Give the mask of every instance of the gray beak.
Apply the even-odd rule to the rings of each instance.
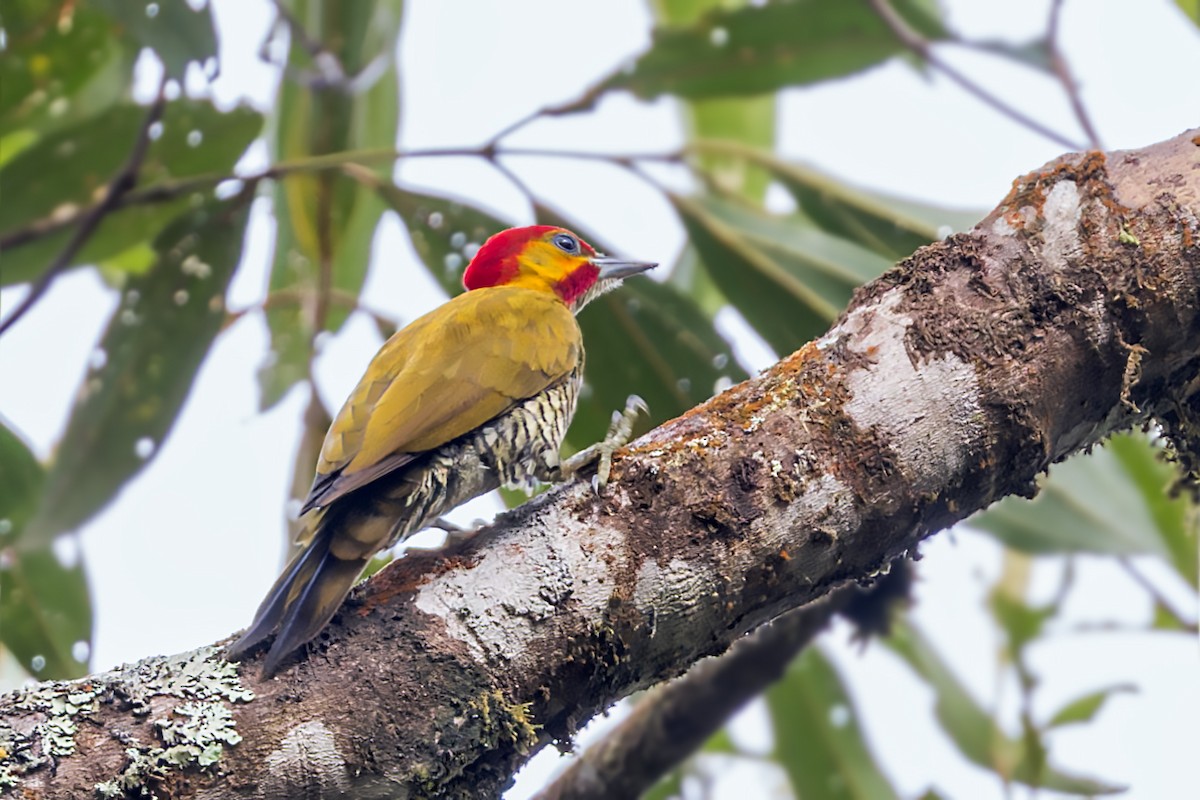
[[[606,280],[621,279],[642,273],[657,266],[657,262],[636,261],[604,256],[597,256],[590,261],[600,269],[598,280]]]

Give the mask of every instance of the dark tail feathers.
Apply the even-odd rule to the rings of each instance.
[[[266,656],[263,667],[264,676],[271,676],[289,655],[320,632],[336,612],[370,558],[341,559],[329,552],[333,537],[328,526],[323,523],[309,544],[292,559],[270,590],[257,611],[253,623],[226,651],[226,658],[238,660],[269,636],[278,627],[279,631]]]

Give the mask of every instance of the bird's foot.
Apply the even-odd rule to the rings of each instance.
[[[592,480],[593,488],[598,494],[602,494],[607,484],[610,475],[613,452],[631,441],[634,422],[641,413],[648,413],[648,408],[644,400],[636,395],[629,395],[623,411],[614,411],[608,431],[603,440],[575,454],[566,460],[562,466],[562,474],[568,478],[585,467],[596,464],[596,472]]]

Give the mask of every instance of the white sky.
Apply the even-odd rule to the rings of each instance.
[[[219,339],[176,426],[151,468],[80,533],[89,566],[97,616],[93,655],[96,668],[211,642],[246,624],[279,567],[283,506],[304,397],[295,391],[269,414],[258,414],[254,372],[268,344],[260,316],[249,315]],[[506,3],[413,0],[407,4],[402,66],[402,144],[408,147],[473,145],[537,107],[567,99],[645,46],[650,22],[642,0],[597,3],[520,0]],[[989,208],[1005,195],[1013,178],[1060,154],[1062,148],[1018,127],[939,78],[893,63],[856,78],[787,94],[780,108],[780,149],[856,182],[944,204]],[[1114,698],[1095,724],[1065,730],[1050,739],[1058,764],[1132,786],[1127,798],[1172,798],[1194,782],[1193,760],[1200,737],[1200,663],[1195,642],[1184,637],[1135,633],[1072,634],[1084,622],[1146,623],[1151,609],[1145,596],[1114,563],[1082,558],[1076,584],[1057,636],[1033,650],[1041,679],[1037,711],[1046,716],[1070,698],[1112,683],[1135,681],[1141,693]],[[1200,35],[1171,2],[1070,1],[1063,15],[1062,40],[1106,147],[1141,147],[1200,124]],[[45,457],[52,453],[86,362],[116,300],[91,273],[76,272],[57,282],[52,293],[0,341],[1,413]],[[846,675],[876,754],[902,794],[913,797],[932,785],[952,798],[1004,798],[997,779],[957,757],[932,719],[930,691],[877,647],[858,657],[841,626],[823,639]],[[998,679],[995,632],[983,609],[983,596],[999,571],[999,548],[990,540],[967,532],[935,536],[924,549],[917,618],[978,699],[1014,707],[1014,684]],[[509,162],[539,194],[604,234],[626,253],[670,264],[684,241],[681,227],[662,198],[618,169],[557,159],[522,159]],[[681,142],[672,102],[642,103],[620,95],[606,100],[595,113],[534,124],[508,141],[517,146],[643,152],[670,149]],[[223,74],[212,90],[223,104],[243,97],[263,108],[270,104],[277,75],[254,57],[271,15],[265,0],[214,0],[222,35]],[[442,299],[391,218],[378,234],[365,300],[400,319],[410,320]],[[1082,140],[1058,85],[1040,74],[983,56],[945,49],[955,64],[1046,124]],[[404,179],[481,201],[523,223],[532,219],[521,193],[484,165],[464,158],[401,164]],[[968,37],[1031,37],[1045,26],[1047,2],[984,3],[956,0],[946,3],[953,26]],[[337,408],[380,342],[371,324],[356,318],[324,349],[317,375],[326,404]],[[229,306],[251,306],[265,297],[271,224],[267,202],[259,200]],[[555,754],[542,753],[508,796],[526,797],[554,770]],[[1151,562],[1140,564],[1181,604],[1190,595],[1168,571]],[[1034,594],[1049,596],[1061,565],[1047,561],[1035,570]],[[718,781],[732,797],[762,775],[733,770]],[[765,741],[761,719],[753,708],[736,728],[746,741]],[[769,362],[751,335],[741,334],[739,350],[756,369]],[[485,501],[459,512],[468,521],[495,506]],[[0,296],[6,313],[24,292],[14,288]],[[245,162],[261,166],[266,153],[259,147]]]

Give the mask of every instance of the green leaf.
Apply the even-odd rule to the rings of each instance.
[[[151,49],[163,62],[168,76],[181,80],[188,64],[194,62],[204,66],[208,60],[217,58],[217,40],[210,2],[197,9],[185,0],[95,0],[97,6],[106,12],[134,39],[142,46]],[[208,73],[217,74],[214,66]]]
[[[1008,639],[1008,649],[1015,658],[1019,658],[1024,647],[1029,643],[1040,637],[1045,625],[1059,610],[1054,605],[1033,607],[1001,591],[995,591],[990,598],[992,612],[1004,631]]]
[[[643,794],[640,800],[668,800],[683,797],[682,784],[683,770],[678,768],[671,771],[661,778],[653,787]]]
[[[21,203],[0,203],[0,239],[6,239],[35,221],[44,222],[49,215],[88,205],[124,164],[148,110],[135,104],[122,104],[45,137],[0,169],[0,185],[21,187]],[[257,112],[242,106],[223,113],[207,101],[179,100],[168,104],[163,115],[161,136],[150,145],[139,179],[139,187],[148,187],[190,176],[227,173],[258,134],[262,119]],[[126,207],[109,215],[74,260],[74,265],[101,262],[135,250],[149,256],[149,242],[171,221],[196,202],[203,202],[205,195],[198,193],[166,202]],[[4,250],[1,280],[5,285],[29,281],[46,269],[73,232],[68,228]],[[125,264],[144,269],[151,263],[144,258]]]
[[[1118,693],[1133,693],[1137,692],[1137,687],[1131,684],[1119,684],[1086,694],[1066,704],[1057,711],[1046,725],[1047,729],[1073,724],[1087,723],[1092,721],[1110,697]]]
[[[1167,558],[1181,576],[1194,588],[1200,587],[1200,510],[1187,494],[1174,492],[1178,475],[1176,466],[1163,460],[1164,448],[1145,434],[1131,433],[1111,437],[1104,446],[1115,458],[1140,494],[1140,499],[1153,522],[1153,530],[1160,537],[1167,554]]]
[[[766,697],[774,731],[776,760],[784,767],[796,795],[807,800],[826,800],[892,798],[899,797],[866,746],[851,699],[834,667],[816,647],[809,647],[794,661],[785,677],[767,690]]]
[[[131,279],[99,345],[103,364],[88,371],[49,472],[38,515],[31,523],[18,543],[26,549],[42,547],[61,533],[74,529],[110,502],[126,482],[151,461],[171,429],[200,366],[224,322],[224,294],[242,252],[242,240],[249,206],[247,194],[225,203],[214,201],[181,215],[155,242],[159,262],[147,274]]]
[[[718,288],[704,267],[696,248],[688,241],[666,273],[668,277],[666,283],[679,289],[696,303],[711,320],[719,311],[729,305],[729,301]]]
[[[872,250],[890,261],[897,261],[908,256],[919,247],[941,239],[951,233],[969,230],[986,214],[982,211],[967,211],[948,209],[880,192],[860,188],[807,165],[783,160],[761,149],[735,147],[723,142],[700,142],[696,148],[701,152],[725,152],[762,166],[789,189],[804,215],[824,230]]]
[[[28,672],[39,680],[80,678],[88,672],[87,653],[90,649],[92,615],[87,578],[82,560],[68,567],[61,563],[50,546],[31,551],[9,550],[0,558],[0,644],[12,652]],[[75,655],[84,655],[83,660],[76,660]]]
[[[1196,543],[1195,518],[1185,498],[1169,498],[1167,491],[1174,477],[1171,467],[1156,459],[1157,448],[1141,433],[1115,436],[1088,456],[1077,456],[1052,467],[1049,476],[1040,480],[1040,494],[1032,501],[1010,497],[971,519],[970,526],[986,531],[1009,546],[1032,553],[1088,552],[1112,555],[1153,554],[1169,560],[1192,585],[1196,585]]]
[[[742,98],[712,98],[687,101],[683,108],[689,140],[704,139],[723,139],[769,150],[774,146],[775,139],[777,98],[774,94],[760,97]],[[741,196],[757,205],[762,205],[770,179],[769,173],[760,167],[735,157],[716,153],[699,153],[698,164],[716,185],[724,191]]]
[[[260,406],[265,410],[279,401],[293,385],[309,376],[314,341],[320,332],[338,330],[350,312],[328,300],[332,290],[357,298],[366,277],[374,231],[385,207],[374,191],[349,176],[332,170],[292,173],[275,185],[276,237],[269,291],[295,294],[305,301],[267,309],[267,320],[271,335],[271,350],[259,370]],[[322,68],[312,64],[309,54],[294,37],[287,67],[305,78],[281,81],[277,101],[272,145],[274,160],[300,163],[311,158],[360,149],[394,147],[399,119],[399,76],[393,54],[401,27],[401,0],[362,0],[348,4],[331,0],[298,0],[288,5],[313,39],[330,44],[330,51],[345,73],[341,85],[323,85]],[[382,180],[391,175],[391,163],[364,171]]]
[[[776,114],[776,96],[769,94],[760,97],[742,98],[719,98],[684,100],[679,104],[688,140],[719,139],[735,141],[748,146],[772,150],[775,142]],[[769,174],[760,167],[748,164],[743,160],[720,154],[700,154],[699,164],[709,177],[726,191],[741,196],[755,204],[762,204],[769,182]],[[705,14],[719,8],[729,9],[749,5],[743,0],[728,3],[723,0],[658,0],[650,4],[660,27],[680,27],[693,24]]]
[[[640,430],[656,425],[686,411],[748,376],[736,361],[730,347],[695,303],[676,289],[648,278],[626,282],[622,288],[593,302],[579,317],[587,353],[585,385],[567,441],[573,449],[581,449],[603,438],[614,410],[623,409],[628,395],[636,392],[649,406],[649,423],[640,422]]]
[[[1176,0],[1176,3],[1186,16],[1188,16],[1198,26],[1200,26],[1200,0]]]
[[[691,242],[716,285],[778,354],[788,353],[825,330],[847,304],[854,287],[885,271],[891,263],[870,251],[826,233],[799,218],[775,216],[713,198],[670,197],[687,228]]]
[[[1004,780],[1066,793],[1084,795],[1109,794],[1123,791],[1124,787],[1068,773],[1042,762],[1038,753],[1029,754],[1022,740],[1006,735],[987,712],[974,700],[933,647],[909,621],[897,618],[891,635],[881,640],[915,671],[936,693],[935,715],[944,730],[961,753],[973,763],[994,772]]]
[[[807,85],[860,72],[906,51],[866,2],[847,3],[842,0],[799,0],[792,2],[714,11],[689,25],[657,27],[650,49],[629,68],[616,72],[589,93],[586,104],[612,89],[626,89],[647,100],[667,93],[690,99],[762,94],[788,86]],[[933,40],[946,35],[931,3],[905,0],[894,4],[907,20]]]
[[[1151,629],[1174,632],[1186,632],[1195,633],[1196,625],[1189,626],[1182,620],[1177,612],[1167,607],[1161,601],[1155,601],[1152,614]]]
[[[38,136],[91,116],[117,101],[130,81],[134,52],[122,45],[108,17],[89,6],[77,6],[64,16],[60,7],[40,0],[11,0],[4,5],[3,25],[7,42],[4,56],[0,61],[0,164],[12,159],[26,145],[35,142]],[[19,139],[17,133],[30,134]]]
[[[25,442],[4,424],[0,423],[0,549],[7,540],[15,539],[36,511],[45,476],[43,468]]]

